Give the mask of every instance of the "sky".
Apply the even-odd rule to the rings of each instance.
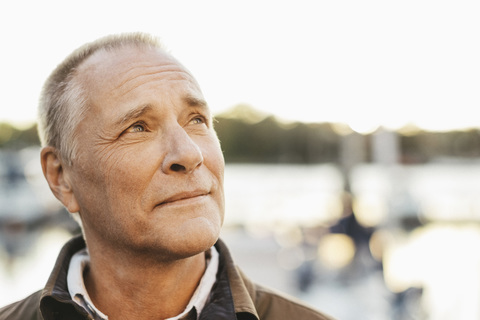
[[[240,104],[246,104],[284,119],[312,122],[342,122],[363,133],[380,126],[396,129],[408,124],[413,124],[429,130],[461,129],[480,126],[480,2],[459,0],[445,1],[402,0],[288,1],[251,0],[235,1],[194,0],[156,1],[86,0],[81,2],[65,1],[19,1],[0,2],[0,35],[3,42],[0,57],[0,121],[10,121],[19,124],[35,121],[39,93],[46,77],[65,56],[82,44],[112,33],[142,31],[157,35],[173,55],[179,59],[196,77],[212,110],[217,114]]]

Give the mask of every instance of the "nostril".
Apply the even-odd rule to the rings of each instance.
[[[178,172],[185,171],[186,168],[182,165],[178,164],[172,164],[170,168],[173,171]]]

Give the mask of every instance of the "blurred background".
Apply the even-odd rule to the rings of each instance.
[[[41,172],[35,123],[37,99],[44,80],[55,66],[76,47],[110,33],[145,31],[159,36],[171,52],[191,70],[199,82],[217,119],[216,127],[226,157],[226,219],[222,234],[238,263],[251,278],[295,296],[339,319],[480,319],[480,121],[478,117],[480,74],[480,19],[480,4],[474,1],[241,1],[134,1],[84,1],[81,5],[58,1],[25,1],[0,3],[0,34],[4,43],[0,61],[0,248],[0,306],[17,300],[44,286],[62,243],[80,230],[51,194]]]

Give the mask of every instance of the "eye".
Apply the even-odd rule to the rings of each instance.
[[[194,118],[189,122],[192,124],[202,124],[206,123],[206,120],[202,117],[198,116]]]
[[[142,132],[146,131],[146,127],[144,123],[135,123],[126,130],[127,133],[131,133]]]

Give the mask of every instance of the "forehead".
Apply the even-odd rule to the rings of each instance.
[[[201,91],[196,81],[186,68],[168,53],[160,49],[148,48],[139,48],[131,46],[127,46],[110,50],[100,50],[87,59],[79,69],[78,75],[86,86],[89,98],[94,103],[105,98],[125,100],[132,97],[144,94],[146,90],[162,87],[164,92],[173,92],[169,90],[165,90],[165,88],[173,87],[182,94],[202,99]]]

